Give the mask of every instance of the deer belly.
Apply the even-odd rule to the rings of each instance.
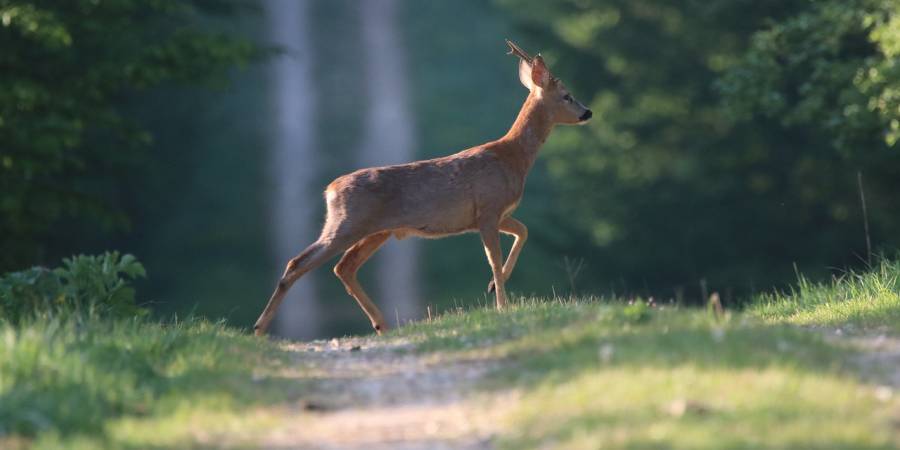
[[[420,206],[408,221],[397,228],[395,234],[399,240],[409,235],[428,238],[437,238],[466,232],[475,229],[474,209],[470,201],[447,201],[448,199],[435,198],[430,202]]]

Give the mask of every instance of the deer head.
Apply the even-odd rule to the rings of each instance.
[[[505,40],[510,48],[509,54],[515,55],[520,59],[519,66],[519,78],[522,83],[543,105],[549,113],[551,119],[554,123],[567,124],[585,124],[592,116],[592,111],[575,99],[558,78],[553,77],[540,54],[533,58],[510,40]]]

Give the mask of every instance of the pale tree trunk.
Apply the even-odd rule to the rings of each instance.
[[[406,61],[398,30],[397,19],[397,2],[393,0],[367,0],[360,3],[363,67],[369,104],[366,114],[360,155],[362,166],[375,166],[408,162],[414,159],[414,125],[409,105]],[[382,309],[389,323],[394,323],[397,317],[402,321],[417,317],[421,308],[417,266],[418,246],[414,240],[397,241],[392,239],[376,255],[373,261],[376,270],[379,290],[376,299],[382,305]]]
[[[283,51],[273,58],[271,90],[273,108],[274,126],[270,151],[272,188],[274,197],[272,204],[271,219],[273,230],[273,252],[278,267],[281,271],[288,260],[300,252],[318,236],[314,216],[319,208],[311,202],[319,198],[310,185],[316,173],[316,161],[313,113],[315,106],[312,72],[313,60],[309,19],[309,2],[305,0],[267,0],[264,4],[271,42]],[[313,277],[308,276],[301,279],[292,287],[276,315],[275,333],[284,337],[299,339],[315,337],[319,314]]]

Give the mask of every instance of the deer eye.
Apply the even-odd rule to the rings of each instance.
[[[566,102],[570,102],[570,104],[573,100],[573,98],[568,94],[567,94],[563,96],[563,98]]]

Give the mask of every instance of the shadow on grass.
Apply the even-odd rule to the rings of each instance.
[[[513,418],[511,431],[499,441],[508,448],[559,447],[570,448],[777,448],[893,448],[897,441],[888,416],[898,411],[897,401],[876,400],[873,386],[864,381],[852,363],[852,349],[806,328],[764,322],[746,314],[730,314],[717,319],[704,310],[601,302],[583,302],[567,304],[529,302],[501,313],[484,309],[463,315],[451,314],[428,326],[412,327],[405,332],[412,340],[421,340],[424,351],[442,354],[445,360],[494,359],[505,362],[482,386],[484,392],[513,388],[524,394]]]
[[[440,352],[460,358],[503,358],[517,368],[505,370],[501,374],[514,377],[517,371],[532,372],[522,381],[539,380],[534,373],[544,376],[566,375],[583,370],[613,366],[652,367],[673,367],[688,364],[704,367],[763,368],[775,365],[799,369],[831,372],[844,370],[846,348],[826,341],[819,335],[793,326],[767,323],[739,314],[716,319],[699,309],[671,307],[652,308],[642,304],[634,305],[596,301],[581,302],[530,302],[502,312],[486,309],[446,315],[431,323],[421,322],[404,328],[399,333],[417,342],[416,350],[423,353]]]
[[[280,377],[271,371],[288,358],[276,346],[219,324],[196,320],[171,324],[161,324],[141,320],[107,321],[91,319],[64,323],[51,321],[29,323],[16,326],[0,323],[0,337],[4,342],[0,355],[0,442],[34,441],[38,447],[92,448],[102,445],[118,448],[127,447],[127,443],[110,440],[110,425],[119,421],[158,421],[184,410],[199,415],[207,412],[239,414],[266,406],[281,405],[301,397],[310,384],[302,380]],[[190,433],[191,423],[159,432]],[[135,447],[147,448],[153,445],[141,444]]]

